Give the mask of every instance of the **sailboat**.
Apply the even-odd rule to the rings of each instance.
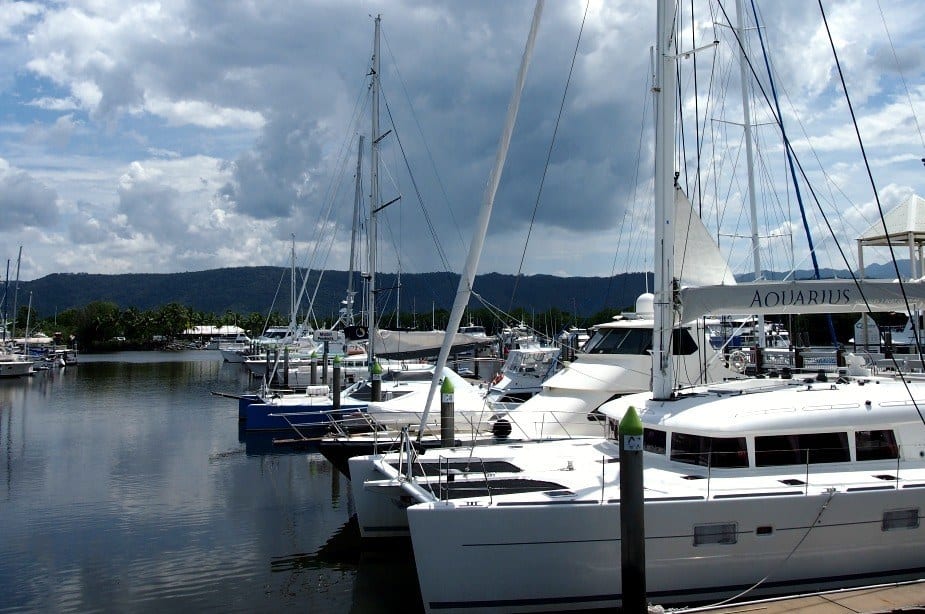
[[[616,607],[622,604],[620,455],[617,439],[620,421],[631,406],[643,421],[645,592],[651,603],[686,604],[818,590],[916,578],[925,573],[925,531],[921,526],[925,497],[925,384],[872,375],[861,366],[836,378],[752,379],[677,390],[668,358],[674,319],[708,313],[845,312],[887,308],[900,292],[896,282],[817,281],[676,290],[670,274],[675,253],[672,243],[673,148],[678,36],[671,30],[674,2],[659,1],[656,82],[656,280],[651,392],[622,397],[601,407],[610,431],[607,437],[491,447],[489,460],[470,450],[463,454],[441,449],[437,458],[415,457],[409,449],[404,461],[436,470],[433,481],[406,479],[404,495],[421,503],[408,506],[407,515],[424,606],[427,611],[549,611]],[[925,296],[921,283],[904,284],[905,296],[920,303]]]

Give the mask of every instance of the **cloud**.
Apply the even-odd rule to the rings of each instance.
[[[53,111],[71,111],[79,109],[79,103],[72,97],[64,98],[43,97],[29,102],[27,104],[43,109]]]
[[[3,213],[0,217],[0,230],[14,230],[20,227],[38,227],[55,225],[58,218],[57,195],[54,191],[25,172],[10,167],[6,160],[0,159],[0,209]]]
[[[32,2],[5,2],[0,5],[0,40],[7,40],[14,39],[17,30],[31,19],[40,16],[43,12],[43,8],[41,4]]]
[[[67,114],[57,117],[52,124],[44,124],[34,123],[28,127],[25,138],[30,142],[35,143],[46,143],[58,149],[64,149],[68,144],[76,131],[80,128],[81,122],[75,119],[74,114]]]
[[[112,238],[112,234],[107,227],[109,225],[103,220],[98,219],[86,213],[80,213],[72,219],[69,225],[69,236],[71,240],[80,245],[93,244],[99,244],[107,240]]]
[[[7,237],[41,218],[44,242],[35,244],[36,274],[62,270],[177,270],[246,264],[285,263],[289,234],[296,232],[299,249],[334,267],[346,267],[357,137],[366,135],[365,165],[369,163],[370,101],[366,79],[372,47],[373,15],[382,12],[382,119],[380,151],[382,200],[401,199],[380,214],[381,268],[420,271],[461,267],[494,157],[533,8],[533,2],[377,2],[313,0],[260,5],[244,0],[0,3],[0,91],[6,114],[0,145],[9,164],[4,176],[26,174],[19,184],[46,198],[46,208],[0,218]],[[653,131],[649,49],[655,32],[655,6],[637,2],[569,2],[547,3],[489,233],[481,269],[509,272],[518,268],[529,226],[534,225],[525,271],[582,274],[641,269],[650,253]],[[925,117],[925,56],[917,43],[925,12],[915,2],[877,3],[844,0],[824,6],[876,176],[898,194],[920,185],[922,148],[918,117]],[[789,135],[827,211],[844,220],[871,198],[853,129],[817,5],[786,0],[757,7]],[[683,168],[680,178],[738,268],[749,269],[746,203],[737,46],[721,14],[700,15],[692,22],[684,5],[680,48],[704,46],[719,36],[722,45],[682,60]],[[761,235],[787,228],[795,249],[805,251],[780,140],[763,97],[756,90],[753,117],[758,145]],[[763,247],[780,252],[766,262],[803,259],[783,254],[791,240],[763,238]],[[749,29],[754,69],[768,90],[755,27]],[[363,169],[363,214],[369,210],[369,170]],[[580,45],[575,43],[587,8]]]
[[[273,117],[262,132],[255,149],[244,154],[229,165],[234,179],[221,189],[220,194],[234,204],[238,212],[259,219],[291,216],[295,207],[308,201],[311,195],[317,195],[324,189],[315,182],[314,171],[322,161],[322,144],[326,135],[319,124],[293,114],[284,114]]]

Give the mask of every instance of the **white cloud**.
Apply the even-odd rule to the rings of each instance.
[[[0,40],[10,40],[15,38],[17,29],[29,20],[42,14],[43,8],[39,3],[27,2],[5,2],[0,5]]]
[[[0,42],[11,116],[0,129],[0,149],[8,161],[0,180],[40,207],[0,218],[0,247],[42,222],[45,238],[35,243],[34,276],[61,270],[171,270],[285,262],[279,244],[295,229],[305,250],[336,225],[344,235],[333,248],[330,266],[345,267],[356,135],[369,133],[369,105],[363,80],[371,50],[372,14],[383,13],[383,125],[393,116],[398,128],[382,141],[383,197],[403,196],[384,216],[409,270],[441,269],[428,225],[434,228],[453,267],[459,268],[496,147],[533,6],[532,2],[331,2],[323,0],[257,6],[250,2],[77,0],[43,5],[16,2],[0,4]],[[609,274],[617,254],[616,272],[644,267],[649,252],[652,133],[649,50],[655,32],[653,5],[629,1],[592,3],[548,166],[546,160],[585,3],[574,0],[547,5],[508,161],[500,188],[482,269],[512,272],[516,267],[543,178],[527,271]],[[925,10],[914,2],[878,3],[843,0],[824,5],[876,176],[887,186],[880,194],[912,193],[920,183],[923,144],[916,116],[925,118],[925,55],[916,41],[925,23]],[[826,209],[844,225],[838,231],[848,236],[867,211],[871,194],[817,5],[790,0],[761,4],[762,27],[791,140]],[[709,227],[722,236],[739,270],[747,269],[737,236],[746,232],[740,128],[738,73],[728,28],[713,27],[718,15],[705,16],[682,34],[682,49],[721,37],[721,48],[698,55],[700,101],[695,106],[691,74],[683,76],[687,171],[680,180],[688,183],[699,154],[705,181],[691,190],[702,193]],[[763,199],[762,234],[788,230],[796,246],[805,243],[769,111],[756,109],[754,121],[761,126],[760,185],[776,194]],[[766,260],[783,263],[788,239],[766,239],[778,253]],[[416,177],[414,185],[404,173],[405,156]],[[884,35],[880,10],[889,26],[893,47]],[[621,231],[623,219],[632,220],[633,236]],[[699,134],[693,128],[693,111],[701,112]],[[752,30],[751,49],[757,56],[756,30]],[[720,72],[709,76],[715,55]],[[813,217],[814,233],[825,226]]]

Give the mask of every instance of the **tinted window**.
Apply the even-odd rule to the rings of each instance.
[[[847,462],[850,458],[847,433],[823,433],[765,436],[756,436],[755,442],[756,466],[792,465],[840,462]]]
[[[723,523],[719,524],[699,525],[694,527],[694,535],[693,546],[699,546],[713,544],[731,545],[737,543],[737,528],[735,523]]]
[[[688,329],[674,329],[672,337],[672,353],[675,355],[689,355],[697,352],[698,348],[697,344],[691,335]]]
[[[872,431],[858,431],[855,433],[856,455],[858,461],[869,460],[893,459],[898,458],[898,447],[892,430],[876,430]]]
[[[593,354],[618,354],[647,355],[647,351],[652,348],[652,329],[634,328],[632,329],[601,329],[597,331],[587,345],[587,352]]]
[[[697,465],[722,468],[743,467],[748,467],[748,459],[746,441],[745,437],[727,438],[715,438],[679,433],[672,433],[671,442],[671,460]]]
[[[665,454],[666,450],[666,432],[654,429],[646,428],[644,430],[644,450],[660,454]]]

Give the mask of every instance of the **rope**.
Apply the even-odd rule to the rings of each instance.
[[[791,550],[786,557],[782,560],[769,572],[752,586],[734,596],[706,607],[712,607],[721,606],[733,601],[737,600],[756,589],[788,562],[810,534],[820,520],[824,512],[828,507],[836,492],[834,489],[830,489],[827,498],[820,508],[815,519],[807,528],[804,534]],[[671,612],[677,612],[686,610],[686,608],[681,608],[677,609],[670,609]]]

